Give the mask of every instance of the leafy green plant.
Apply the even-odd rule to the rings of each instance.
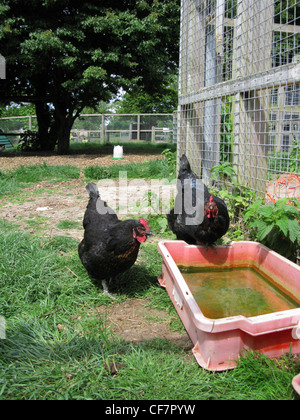
[[[147,219],[151,228],[153,234],[155,235],[159,235],[163,237],[171,238],[173,234],[172,233],[169,229],[168,226],[167,218],[162,214],[149,214],[151,215],[147,215]]]
[[[232,154],[232,145],[233,141],[232,137],[233,131],[232,108],[232,97],[228,97],[223,103],[222,101],[221,110],[221,128],[220,155],[221,161],[225,161],[229,162],[231,158]],[[228,65],[232,58],[228,56],[224,61],[224,65]]]
[[[144,195],[140,203],[135,203],[136,208],[140,207],[140,214],[148,220],[152,232],[155,236],[158,235],[169,238],[173,236],[173,234],[170,230],[168,226],[168,222],[166,216],[166,214],[169,210],[174,204],[174,200],[172,199],[168,206],[155,192],[149,191],[144,194]],[[151,211],[145,214],[142,214],[142,210],[148,207],[148,208]],[[129,214],[130,212],[130,206],[129,208]]]
[[[294,137],[294,143],[290,151],[289,162],[289,170],[290,172],[299,173],[300,167],[299,154],[300,156],[299,148],[300,150],[300,140],[296,141]]]
[[[231,163],[227,162],[222,163],[211,168],[212,175],[210,180],[214,180],[218,179],[225,184],[229,181],[236,185],[237,183],[237,178],[236,180],[237,175],[236,172]]]
[[[262,200],[258,200],[247,209],[244,213],[244,219],[252,230],[251,234],[252,238],[262,243],[282,255],[294,261],[296,260],[296,253],[299,245],[300,237],[300,230],[299,219],[300,203],[297,201],[292,201],[288,198],[284,198],[266,205],[262,205]]]
[[[229,214],[232,221],[237,221],[240,217],[243,210],[248,207],[251,202],[255,199],[254,192],[244,185],[239,184],[237,179],[237,175],[235,170],[232,165],[228,162],[224,162],[224,163],[214,166],[211,170],[212,173],[211,178],[212,181],[218,181],[214,183],[220,187],[218,188],[214,187],[211,191],[216,193],[220,198],[224,200],[228,207]]]
[[[166,159],[167,164],[170,170],[170,175],[174,175],[176,172],[177,156],[176,152],[172,152],[172,150],[168,148],[162,152],[162,155],[164,155]]]
[[[244,241],[248,239],[245,233],[245,230],[242,222],[238,222],[233,226],[231,226],[226,234],[226,238],[231,241]]]
[[[21,151],[37,151],[39,148],[39,136],[38,132],[29,130],[26,131],[20,135],[20,139],[18,147]]]

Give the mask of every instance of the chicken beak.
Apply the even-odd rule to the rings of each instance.
[[[151,231],[146,231],[144,232],[146,236],[150,236],[153,235]]]

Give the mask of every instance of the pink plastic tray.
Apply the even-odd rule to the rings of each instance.
[[[293,379],[292,384],[296,392],[300,395],[300,374],[296,376]]]
[[[278,357],[291,351],[294,355],[300,353],[300,307],[283,311],[251,317],[240,315],[217,319],[211,319],[204,316],[194,298],[178,267],[180,265],[211,267],[249,265],[257,268],[273,280],[276,284],[296,301],[300,303],[300,267],[262,245],[255,242],[233,242],[228,246],[216,246],[217,254],[211,247],[207,250],[201,246],[189,245],[182,241],[163,241],[158,244],[158,249],[163,258],[162,267],[162,273],[159,278],[160,285],[165,287],[194,345],[193,353],[200,366],[208,370],[220,371],[236,367],[237,360],[245,349],[253,350],[265,353],[270,357]]]

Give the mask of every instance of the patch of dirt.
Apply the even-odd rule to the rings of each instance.
[[[56,183],[43,181],[24,189],[19,197],[14,197],[11,202],[4,198],[0,199],[0,217],[17,224],[21,230],[26,230],[30,233],[38,233],[42,231],[45,235],[51,236],[56,235],[68,235],[80,241],[83,236],[82,222],[88,201],[88,195],[85,188],[86,184],[83,179]],[[130,180],[126,183],[119,184],[119,180],[99,180],[98,185],[101,197],[118,214],[121,219],[129,214],[137,218],[142,214],[149,214],[158,210],[148,205],[148,193],[153,190],[163,206],[163,211],[166,212],[172,196],[175,196],[176,185],[164,185],[163,181],[155,182],[154,187],[150,180]],[[59,224],[66,221],[71,222],[73,226],[66,229],[62,228]]]
[[[191,341],[186,332],[171,331],[170,326],[170,319],[164,311],[157,310],[150,307],[147,301],[138,299],[129,299],[122,303],[116,303],[109,306],[97,306],[97,311],[100,317],[105,319],[108,326],[113,332],[127,341],[137,343],[156,338],[163,338],[168,340],[185,350],[190,350],[193,346]]]
[[[15,197],[16,202],[7,202],[7,199],[1,199],[0,204],[5,203],[0,208],[0,217],[12,222],[16,223],[21,230],[26,230],[30,233],[37,233],[41,231],[46,235],[52,236],[55,235],[70,235],[79,241],[83,238],[82,220],[88,200],[87,194],[85,190],[85,184],[80,180],[71,180],[71,181],[54,184],[47,181],[42,181],[23,190],[19,203],[18,201],[19,197]],[[66,220],[72,222],[77,222],[78,226],[70,229],[61,229],[58,227],[59,223]]]
[[[97,153],[76,154],[61,156],[49,153],[37,153],[36,155],[28,156],[28,154],[19,156],[19,155],[8,155],[5,153],[0,154],[0,169],[5,170],[15,169],[23,165],[25,166],[30,165],[42,165],[44,162],[48,165],[72,165],[82,169],[88,166],[107,166],[112,165],[117,162],[118,164],[141,163],[150,160],[158,159],[158,155],[161,159],[161,156],[157,154],[149,154],[127,153],[125,149],[123,157],[125,158],[116,160],[112,159],[112,152],[110,155]]]

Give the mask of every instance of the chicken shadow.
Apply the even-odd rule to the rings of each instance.
[[[223,265],[227,260],[228,262],[228,256],[230,249],[230,244],[228,245],[218,245],[210,246],[207,248],[204,246],[200,245],[196,246],[198,251],[202,256],[201,260],[205,260],[216,265]]]
[[[122,295],[128,297],[133,297],[139,294],[143,294],[143,293],[154,285],[156,285],[159,287],[157,276],[152,273],[145,268],[138,265],[134,265],[128,270],[123,273],[119,274],[112,279],[108,284],[109,292],[117,297],[118,295]],[[90,277],[94,285],[102,291],[103,288],[100,280]]]

